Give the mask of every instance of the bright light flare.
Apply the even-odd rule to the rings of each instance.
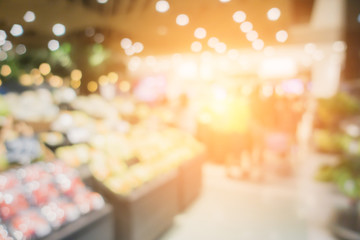
[[[233,15],[233,20],[238,23],[241,23],[245,21],[246,19],[246,13],[242,11],[236,11]]]
[[[275,21],[279,19],[281,15],[281,12],[279,8],[272,8],[267,12],[267,16],[270,21]]]
[[[15,36],[13,37],[18,37],[22,35],[23,33],[23,28],[22,26],[18,24],[14,24],[11,29],[10,31],[11,35]]]
[[[185,14],[182,14],[178,15],[176,19],[176,23],[180,26],[184,26],[188,24],[189,22],[189,17]]]
[[[64,35],[66,31],[66,27],[62,24],[60,23],[55,24],[52,28],[52,32],[53,30],[54,35],[58,36],[62,36]]]
[[[158,0],[160,1],[156,2],[156,6],[155,7],[156,11],[159,11],[157,12],[163,13],[167,12],[170,8],[170,6],[168,2],[164,0]]]

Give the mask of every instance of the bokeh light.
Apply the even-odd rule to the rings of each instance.
[[[27,11],[24,16],[23,18],[25,22],[31,22],[35,21],[36,17],[35,13],[31,11]]]
[[[2,50],[6,52],[11,50],[13,47],[12,43],[10,41],[6,40],[2,47]]]
[[[50,86],[55,87],[53,88],[61,87],[63,84],[63,80],[60,76],[54,75],[49,78],[49,82]]]
[[[181,26],[184,26],[188,24],[189,22],[189,17],[185,14],[181,14],[177,16],[176,19],[176,23]]]
[[[118,81],[119,77],[117,73],[113,72],[111,72],[108,74],[108,78],[110,82],[110,83],[114,84]]]
[[[156,2],[156,7],[155,5],[156,11],[157,11],[161,13],[167,12],[169,10],[170,6],[168,2],[164,0],[160,0]]]
[[[55,50],[59,49],[60,45],[58,41],[53,39],[54,40],[50,40],[48,43],[48,46],[49,50],[53,51],[57,51]]]
[[[4,30],[0,30],[0,41],[2,41],[6,40],[7,36],[6,32]]]
[[[276,39],[277,41],[282,43],[286,42],[287,38],[288,40],[288,35],[287,31],[283,30],[281,30],[277,32],[276,35]]]
[[[245,21],[246,19],[246,13],[242,11],[236,11],[233,15],[233,20],[238,23],[241,23]]]
[[[201,39],[205,38],[207,33],[205,29],[201,27],[197,28],[194,32],[194,36],[199,39]]]
[[[198,41],[194,41],[191,45],[191,50],[194,52],[200,52],[202,49],[202,44]]]
[[[215,37],[210,37],[212,38],[209,38],[208,42],[208,46],[212,48],[215,48],[217,43],[219,43],[219,39]]]
[[[66,31],[66,27],[62,24],[60,23],[55,24],[52,28],[52,32],[53,30],[54,35],[58,36],[62,36],[64,35]]]
[[[87,85],[87,88],[89,92],[95,92],[98,88],[98,84],[94,81],[90,81]]]
[[[222,42],[218,42],[215,47],[215,51],[218,53],[225,53],[227,48],[226,44]]]
[[[251,41],[255,41],[258,37],[258,33],[256,31],[252,30],[253,31],[249,31],[246,35],[247,40],[253,42]]]
[[[119,87],[120,91],[124,92],[128,92],[129,91],[131,86],[129,82],[125,81],[123,81],[119,83]]]
[[[0,51],[0,61],[2,61],[6,60],[8,56],[6,52],[4,51]]]
[[[347,48],[347,46],[345,42],[343,41],[335,41],[332,45],[332,49],[336,52],[344,52]]]
[[[102,86],[103,86],[109,83],[109,78],[107,76],[103,75],[101,75],[98,80],[99,85]]]
[[[105,40],[105,36],[101,33],[96,33],[94,36],[94,40],[95,42],[100,44],[101,43]]]
[[[141,53],[142,52],[144,48],[143,44],[139,42],[135,42],[133,45],[133,46],[135,53]]]
[[[278,20],[280,17],[281,13],[280,9],[276,8],[272,8],[267,12],[267,16],[269,20],[274,21]]]
[[[4,65],[1,67],[0,74],[5,77],[6,77],[10,75],[12,71],[11,70],[10,66],[8,65]]]
[[[75,69],[71,71],[71,79],[77,81],[81,80],[82,76],[82,74],[81,70],[77,69]]]
[[[39,69],[40,73],[45,76],[49,74],[51,72],[51,68],[49,64],[47,63],[42,63],[41,65],[40,63]]]
[[[21,85],[25,86],[29,86],[33,84],[33,80],[31,76],[28,74],[24,74],[20,76],[19,81]]]
[[[14,24],[11,29],[10,31],[11,35],[15,36],[13,37],[18,37],[22,35],[23,33],[23,27],[19,24]]]
[[[252,43],[253,48],[256,50],[262,50],[264,46],[264,41],[260,39],[258,39],[253,42]]]
[[[132,45],[132,41],[128,38],[123,38],[120,43],[120,44],[123,49],[127,49],[131,47]]]
[[[241,31],[245,33],[250,32],[253,28],[253,26],[251,22],[247,21],[243,22],[240,26]]]
[[[17,54],[21,55],[25,54],[27,50],[26,51],[26,46],[24,44],[20,44],[16,46],[15,51]]]

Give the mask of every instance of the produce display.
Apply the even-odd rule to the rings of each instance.
[[[184,161],[189,160],[199,154],[204,150],[202,145],[191,136],[176,129],[165,127],[158,129],[152,129],[145,125],[138,125],[133,127],[128,134],[115,133],[99,134],[94,136],[90,141],[89,146],[84,144],[68,146],[59,148],[56,151],[57,158],[61,159],[71,166],[76,167],[89,161],[89,167],[95,178],[102,182],[115,193],[126,195],[158,176],[178,167]]]
[[[39,89],[35,91],[26,91],[20,94],[13,93],[9,93],[4,96],[5,101],[9,108],[11,115],[17,120],[21,120],[29,122],[48,122],[53,121],[59,112],[59,108],[54,103],[52,95],[48,90],[44,89]]]
[[[115,193],[126,195],[162,174],[178,167],[181,163],[194,157],[203,151],[203,146],[190,135],[165,125],[170,121],[171,112],[162,110],[142,104],[129,97],[123,98],[118,97],[108,101],[95,94],[88,96],[73,97],[75,93],[64,88],[51,93],[44,89],[33,92],[25,92],[21,94],[8,94],[4,97],[14,118],[29,121],[37,121],[50,120],[50,130],[37,133],[37,137],[47,146],[54,150],[56,157],[72,167],[78,167],[84,164],[88,164],[91,171],[95,178],[102,182]],[[36,157],[39,148],[27,139],[21,138],[21,142],[9,142],[9,148],[15,145],[22,146],[20,150],[10,154],[11,158],[25,162],[23,153],[29,150],[25,156],[32,159]],[[25,110],[27,101],[34,105],[38,105],[31,115],[21,115]],[[73,110],[66,109],[61,110],[55,105],[63,103],[70,104]],[[124,119],[136,117],[137,121],[133,123],[128,122]],[[20,110],[11,102],[13,100],[20,105]],[[50,113],[43,112],[51,109]]]
[[[336,129],[338,126],[341,120],[350,117],[359,113],[360,109],[360,102],[354,97],[350,95],[345,92],[340,92],[331,98],[327,99],[318,99],[318,104],[316,114],[316,127],[319,128]]]
[[[101,209],[105,204],[103,198],[98,194],[90,190],[83,184],[76,171],[68,167],[62,161],[56,161],[51,163],[36,163],[23,168],[15,169],[5,172],[0,175],[0,229],[3,224],[7,230],[0,231],[0,237],[4,235],[3,239],[12,239],[6,236],[10,235],[16,240],[40,238],[50,234],[54,230],[68,223],[76,220],[81,216],[95,210]]]
[[[316,149],[322,152],[342,154],[360,155],[360,123],[358,115],[360,111],[360,101],[353,96],[345,92],[340,92],[331,98],[327,99],[318,99],[318,104],[316,113],[314,137],[314,144]]]

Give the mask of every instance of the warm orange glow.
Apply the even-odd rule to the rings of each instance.
[[[101,85],[107,85],[105,84],[109,83],[109,78],[107,76],[103,75],[101,76],[100,76],[98,80],[100,86]]]
[[[70,86],[75,89],[78,89],[80,87],[81,83],[81,81],[79,80],[73,80],[73,78],[70,82]]]
[[[108,74],[108,78],[110,82],[110,83],[114,84],[118,81],[119,77],[117,73],[113,72],[111,72]]]
[[[29,86],[33,84],[34,83],[32,77],[28,74],[24,74],[20,76],[19,80],[20,84],[22,84],[24,86]]]
[[[6,77],[10,75],[12,71],[11,70],[10,66],[6,65],[4,65],[1,67],[1,71],[0,72],[2,76]]]
[[[47,63],[42,63],[41,65],[40,63],[39,69],[40,73],[45,76],[49,74],[51,72],[51,68],[49,64]]]
[[[126,81],[123,81],[119,83],[119,89],[123,92],[127,92],[129,91],[131,86],[130,87],[130,83]]]
[[[82,78],[82,74],[81,70],[77,69],[73,69],[75,70],[72,70],[71,75],[71,79],[77,81],[78,81]]]
[[[98,84],[94,81],[90,81],[87,86],[88,90],[91,92],[95,92],[98,88]]]
[[[63,85],[63,79],[61,77],[54,75],[55,76],[51,76],[49,79],[49,82],[50,86],[55,87],[53,88],[60,87]]]

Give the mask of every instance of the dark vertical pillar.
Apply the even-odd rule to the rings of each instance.
[[[346,0],[346,11],[345,18],[346,16],[345,33],[345,39],[347,46],[345,65],[344,78],[346,80],[351,80],[360,79],[360,0]]]

